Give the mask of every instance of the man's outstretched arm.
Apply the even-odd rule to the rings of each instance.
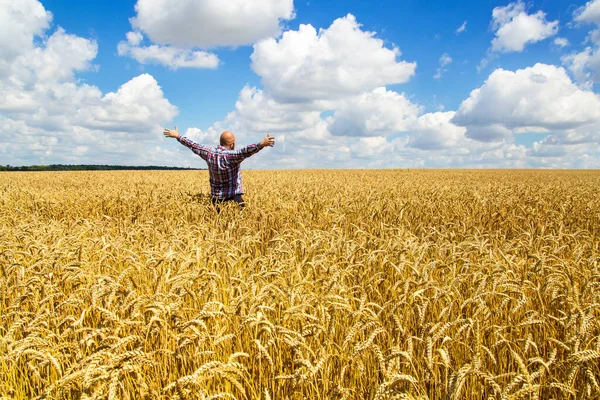
[[[229,161],[235,163],[241,163],[245,159],[256,153],[261,150],[265,147],[273,147],[275,143],[275,137],[271,137],[268,133],[267,136],[260,142],[256,144],[252,144],[244,147],[238,150],[232,152],[228,154]]]
[[[165,128],[163,132],[165,137],[174,138],[178,140],[181,144],[191,149],[194,153],[198,155],[206,161],[211,149],[208,147],[197,143],[179,134],[177,126],[176,125],[174,130],[172,130]]]

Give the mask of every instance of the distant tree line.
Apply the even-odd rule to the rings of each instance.
[[[116,170],[203,170],[200,168],[185,168],[177,167],[155,166],[129,166],[107,165],[70,165],[52,164],[50,165],[38,165],[22,166],[0,165],[0,171],[93,171]]]

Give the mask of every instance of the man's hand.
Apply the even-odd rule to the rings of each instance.
[[[174,130],[171,130],[167,128],[164,129],[163,133],[165,137],[174,138],[178,138],[179,136],[179,134],[177,126],[176,125]]]
[[[261,147],[273,147],[275,143],[275,137],[271,137],[268,133],[267,135],[260,143]]]

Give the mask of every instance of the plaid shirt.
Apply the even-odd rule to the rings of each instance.
[[[213,149],[205,145],[198,144],[187,138],[180,135],[177,139],[181,144],[189,148],[207,162],[209,173],[212,197],[218,199],[228,199],[238,195],[244,194],[240,169],[240,163],[245,159],[256,153],[262,149],[261,144],[252,144],[237,150],[231,150],[219,145],[217,148]]]

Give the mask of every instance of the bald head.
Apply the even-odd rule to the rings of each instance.
[[[224,147],[231,148],[233,151],[233,148],[235,144],[235,136],[232,132],[228,131],[225,131],[221,134],[220,139],[220,145]]]

